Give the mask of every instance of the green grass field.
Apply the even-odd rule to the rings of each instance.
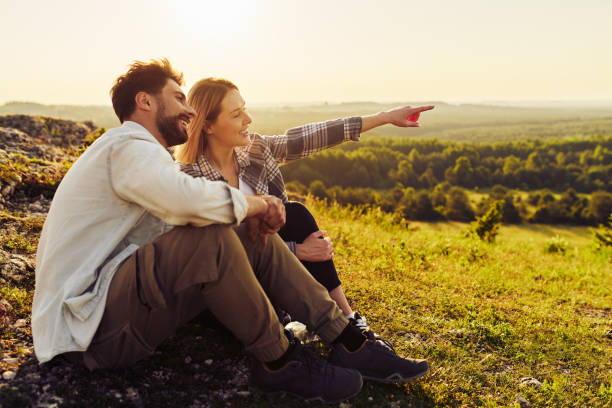
[[[612,261],[610,252],[594,251],[588,228],[523,225],[502,228],[495,244],[488,244],[465,236],[466,224],[452,223],[400,225],[389,216],[374,211],[366,214],[310,201],[321,227],[327,230],[335,243],[336,262],[348,296],[355,308],[367,316],[377,332],[391,339],[401,354],[428,358],[432,368],[429,375],[414,385],[391,387],[368,386],[355,402],[355,406],[368,406],[368,396],[373,396],[380,406],[400,400],[399,406],[513,406],[517,394],[523,395],[535,407],[589,407],[612,406],[612,339],[604,336],[612,329]],[[535,377],[543,386],[520,386],[523,377]],[[549,253],[552,242],[560,250]]]
[[[514,407],[518,393],[536,407],[612,407],[612,301],[612,252],[594,249],[589,228],[528,225],[502,227],[496,243],[488,244],[466,235],[467,223],[405,223],[377,210],[366,211],[330,205],[308,198],[306,203],[313,211],[321,228],[327,230],[335,245],[335,259],[347,296],[355,309],[367,317],[373,329],[392,342],[401,355],[429,359],[431,372],[415,383],[406,385],[382,385],[366,381],[362,393],[343,407]],[[232,375],[232,362],[239,358],[240,345],[193,322],[162,346],[158,354],[128,369],[88,373],[82,369],[57,378],[49,387],[58,395],[79,402],[81,395],[91,407],[123,406],[128,402],[115,399],[116,390],[135,389],[140,393],[143,407],[189,406],[203,391],[211,393]],[[34,372],[35,363],[23,346],[31,343],[29,327],[5,332],[2,336],[3,356],[18,357],[20,373]],[[42,219],[27,222],[4,214],[3,222],[15,230],[13,235],[32,240],[29,246],[12,245],[14,240],[2,233],[2,247],[20,253],[33,253]],[[29,318],[33,288],[32,275],[22,281],[2,288],[1,296],[11,303],[17,318]],[[298,407],[303,403],[294,399],[265,398],[256,393],[247,398],[219,399],[218,406],[249,407],[255,406]],[[0,406],[29,406],[29,389],[4,387],[0,391]],[[199,362],[214,358],[215,364],[204,382],[199,371],[184,363],[186,356]],[[524,377],[534,377],[542,385],[520,385]],[[43,368],[40,373],[59,373],[58,368]],[[326,349],[316,342],[309,344],[324,354]]]

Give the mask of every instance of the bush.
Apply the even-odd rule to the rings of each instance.
[[[598,229],[592,229],[593,237],[595,243],[598,248],[607,247],[612,247],[612,213],[609,218],[609,221],[607,225],[603,224],[600,224]]]
[[[476,221],[471,224],[471,231],[482,240],[488,242],[494,242],[499,230],[500,225],[501,227],[502,213],[503,201],[499,200],[494,202],[486,213],[480,217],[476,217]]]
[[[548,240],[546,244],[546,252],[551,253],[557,253],[564,254],[566,253],[568,244],[566,240],[562,238],[558,235],[555,236]]]

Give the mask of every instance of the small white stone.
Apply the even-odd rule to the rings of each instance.
[[[184,360],[185,364],[189,364],[193,361],[192,360],[191,356],[186,356]]]
[[[14,327],[25,327],[27,324],[27,320],[25,319],[19,319],[15,322]]]
[[[368,401],[373,401],[373,397],[368,397]]]
[[[204,361],[204,364],[208,366],[212,365],[213,361],[212,359],[208,359]]]
[[[297,338],[303,341],[306,337],[308,332],[306,327],[303,323],[295,321],[293,321],[289,323],[284,327],[288,330],[292,330],[296,338]]]
[[[15,378],[16,374],[16,372],[10,371],[5,371],[4,373],[3,371],[2,378],[5,380],[9,381]]]
[[[139,394],[138,394],[137,390],[132,387],[130,387],[126,389],[126,397],[130,400],[135,400],[139,398]]]
[[[241,397],[245,398],[250,396],[251,395],[250,391],[244,390],[246,391],[238,391],[236,394]]]
[[[543,384],[538,380],[532,377],[523,377],[525,378],[521,378],[519,385],[520,386],[527,386],[532,385],[537,387],[538,388],[542,387]]]

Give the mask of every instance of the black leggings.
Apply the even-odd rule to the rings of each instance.
[[[319,230],[314,218],[308,209],[302,203],[289,201],[285,203],[286,213],[286,224],[282,227],[278,233],[284,241],[293,241],[299,244],[303,242],[310,234]],[[317,281],[323,285],[329,292],[341,285],[333,260],[315,262],[301,261],[301,262]]]

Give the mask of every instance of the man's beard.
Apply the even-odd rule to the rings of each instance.
[[[188,140],[187,132],[179,127],[179,123],[181,115],[169,116],[165,116],[166,109],[164,104],[160,99],[159,104],[160,107],[156,119],[157,126],[168,147],[183,144]]]

